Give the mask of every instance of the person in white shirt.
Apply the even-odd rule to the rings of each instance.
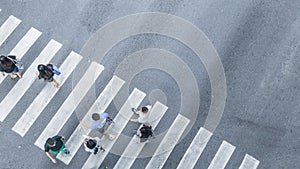
[[[139,115],[139,117],[137,118],[132,118],[131,121],[133,122],[144,123],[148,121],[149,116],[149,112],[152,107],[153,106],[148,105],[146,106],[139,109],[141,110],[137,111],[136,109],[132,108],[132,110],[134,113]]]

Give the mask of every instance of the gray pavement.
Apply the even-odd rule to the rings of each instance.
[[[0,25],[12,14],[23,21],[0,48],[0,54],[7,54],[31,26],[44,33],[23,57],[24,65],[30,65],[51,38],[64,45],[51,62],[60,65],[72,50],[83,55],[83,62],[96,61],[104,65],[105,69],[96,81],[96,85],[88,93],[59,133],[68,139],[93,102],[93,97],[98,96],[114,74],[124,78],[127,83],[121,94],[108,107],[107,112],[115,116],[132,89],[137,88],[148,94],[142,104],[154,103],[157,99],[168,106],[167,116],[163,118],[157,127],[157,134],[163,134],[172,123],[178,113],[191,112],[192,121],[180,142],[173,150],[163,168],[175,169],[200,127],[207,126],[213,135],[196,164],[194,168],[207,169],[224,139],[237,148],[225,168],[238,168],[246,153],[261,161],[258,168],[269,169],[292,169],[300,167],[300,122],[300,56],[300,1],[296,0],[271,1],[243,0],[236,1],[204,0],[174,1],[170,0],[114,1],[105,0],[101,1],[83,0],[70,1],[54,0],[50,1],[36,0],[0,0]],[[68,166],[58,160],[58,164],[52,164],[43,151],[34,145],[35,141],[67,97],[76,83],[84,72],[78,67],[73,76],[68,79],[25,136],[21,137],[11,129],[46,84],[36,80],[4,121],[0,123],[0,168],[81,168],[89,156],[82,147]],[[207,37],[199,40],[196,32],[181,26],[168,27],[168,24],[179,23],[174,20],[164,20],[157,22],[148,18],[140,18],[135,25],[130,26],[128,21],[116,28],[103,31],[109,24],[119,21],[121,17],[144,12],[157,12],[170,14],[191,23]],[[226,100],[223,114],[221,102],[215,110],[221,111],[220,121],[208,123],[207,119],[211,114],[210,106],[223,96],[221,91],[226,91]],[[7,78],[1,84],[0,100],[4,99],[17,81]],[[119,158],[116,145],[102,163],[112,168]],[[145,168],[150,159],[150,157],[137,159],[131,168],[135,169]],[[211,58],[209,45],[205,40],[209,40],[219,56],[222,69],[218,65],[218,60]],[[129,122],[122,134],[127,137],[138,126]],[[222,78],[217,73],[223,69],[226,80],[226,89],[222,88]],[[172,34],[174,30],[178,30],[174,35],[182,34],[185,40],[167,36],[167,32]],[[208,48],[199,49],[200,55],[192,47],[208,45]],[[176,55],[173,60],[163,56],[168,53]],[[200,99],[195,92],[193,86],[199,91]],[[133,29],[142,33],[133,34]],[[124,32],[131,36],[120,36]],[[208,57],[209,63],[205,62],[204,57]],[[195,87],[190,77],[194,77]],[[141,31],[148,28],[149,33]],[[151,54],[156,55],[149,59]],[[146,152],[140,155],[147,156]],[[214,85],[220,88],[214,89]]]

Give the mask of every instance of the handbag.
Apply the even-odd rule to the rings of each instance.
[[[61,73],[56,66],[51,64],[51,67],[49,64],[48,68],[50,68],[53,73],[57,75],[60,75]]]

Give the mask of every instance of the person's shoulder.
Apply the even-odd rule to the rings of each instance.
[[[100,113],[100,115],[104,118],[108,118],[108,113],[104,112],[105,113]]]

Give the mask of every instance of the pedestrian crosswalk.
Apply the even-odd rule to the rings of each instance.
[[[50,85],[46,85],[44,88],[34,100],[22,116],[17,122],[12,129],[14,131],[23,137],[33,124],[38,117],[42,112],[46,106],[51,100],[59,90],[54,87],[55,86]],[[68,77],[78,64],[82,58],[82,57],[74,52],[71,52],[70,54],[59,69],[60,71],[65,72],[59,76],[58,76],[57,80],[60,84],[62,86],[67,79]],[[66,105],[71,104],[70,109],[64,107],[66,106],[61,106],[61,110],[65,113],[69,110],[68,112],[72,111],[73,107],[75,107],[75,103],[71,102],[71,99],[67,99],[64,103],[64,105]],[[61,111],[57,111],[59,115]],[[58,127],[58,124],[53,125]]]
[[[0,105],[2,108],[0,116],[0,121],[2,122],[21,98],[28,89],[31,86],[35,79],[37,79],[35,73],[37,65],[41,63],[49,63],[56,53],[61,47],[62,45],[59,43],[53,40],[52,39],[40,54],[34,61],[27,70],[23,76],[22,80],[18,81],[15,86],[11,89],[5,98],[1,101]]]
[[[49,121],[42,133],[38,133],[38,137],[33,144],[42,149],[47,138],[58,134],[92,87],[105,69],[104,65],[94,62],[90,62],[87,68],[77,82],[69,95],[58,108],[57,112]],[[0,121],[10,120],[8,116],[21,99],[26,99],[26,93],[33,85],[37,78],[35,74],[37,65],[51,62],[56,56],[63,45],[52,38],[30,65],[25,65],[25,71],[22,79],[19,79],[0,103],[1,110],[0,115]],[[130,108],[138,108],[146,96],[146,93],[136,88],[134,88],[114,118],[114,124],[108,128],[108,132],[116,136],[116,139],[112,141],[105,137],[102,140],[102,146],[107,150],[96,155],[91,154],[81,167],[85,169],[98,168],[108,156],[116,142],[120,139],[123,131],[126,127],[133,113]],[[172,124],[163,136],[162,140],[159,142],[147,164],[142,168],[153,169],[162,169],[180,140],[191,120],[182,115],[178,114]],[[42,89],[28,107],[24,108],[25,111],[11,129],[22,137],[32,128],[34,123],[39,123],[38,118],[44,111],[46,107],[56,96],[62,90],[56,88],[51,84],[47,84]],[[200,128],[187,149],[180,159],[177,169],[190,169],[194,168],[201,155],[205,153],[205,149],[212,138],[214,134],[202,127]],[[86,123],[92,123],[91,114],[97,112],[105,112],[113,100],[126,82],[114,74],[103,90],[97,98],[93,100],[93,104],[85,114],[82,120]],[[132,167],[146,147],[147,143],[136,144],[137,137],[133,135],[116,162],[111,168],[120,169],[128,169]],[[70,151],[70,154],[58,154],[57,158],[68,166],[75,156],[80,156],[78,151],[82,145],[84,139],[83,135],[87,135],[92,131],[81,126],[78,121],[78,125],[66,142],[67,147]],[[83,57],[73,51],[71,51],[60,66],[61,75],[55,77],[62,87],[69,78],[70,78],[76,67],[82,63]],[[220,169],[225,168],[236,148],[235,146],[224,140],[221,144],[209,165],[208,169]],[[14,55],[21,59],[43,33],[32,27],[27,32],[19,41],[9,54]],[[12,35],[18,26],[23,22],[14,16],[9,16],[2,24],[0,28],[0,46]],[[150,111],[149,121],[155,131],[167,113],[168,107],[157,100]],[[238,169],[256,169],[260,162],[247,153]],[[0,85],[5,78],[0,76]],[[153,144],[150,139],[150,144]]]

